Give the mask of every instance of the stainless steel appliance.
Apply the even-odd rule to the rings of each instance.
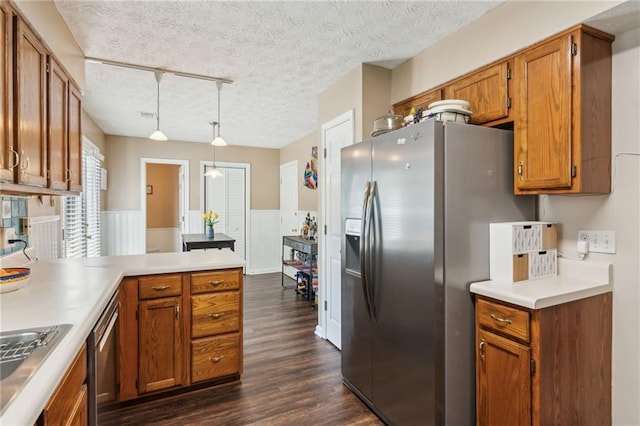
[[[117,398],[117,337],[119,306],[118,291],[109,302],[88,338],[87,345],[89,353],[88,358],[88,425],[93,426],[98,424],[98,412],[101,406],[110,402],[115,402]]]
[[[344,384],[360,397],[385,423],[401,425],[428,424],[471,425],[475,423],[474,306],[468,289],[471,282],[489,278],[489,222],[534,220],[534,197],[513,196],[513,149],[512,132],[457,123],[430,120],[344,148],[341,156],[342,248],[342,371]]]

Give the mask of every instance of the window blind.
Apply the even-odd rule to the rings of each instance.
[[[101,255],[100,218],[101,192],[101,162],[103,158],[98,149],[89,141],[83,138],[82,163],[82,182],[83,190],[81,196],[65,196],[64,229],[65,257],[95,257]]]

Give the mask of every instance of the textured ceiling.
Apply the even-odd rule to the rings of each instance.
[[[85,55],[109,60],[232,79],[234,83],[223,86],[221,93],[221,133],[230,145],[280,148],[317,130],[317,96],[361,62],[392,68],[503,2],[475,1],[321,1],[277,2],[231,1],[101,1],[55,0],[55,4]],[[156,84],[153,73],[87,62],[84,108],[106,134],[146,137],[155,129],[155,118],[142,118],[138,112],[156,112]],[[170,140],[210,142],[213,129],[208,123],[217,117],[217,95],[215,82],[189,79],[166,73],[160,85],[160,127]]]

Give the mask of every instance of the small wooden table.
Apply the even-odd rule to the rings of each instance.
[[[229,248],[234,251],[235,240],[225,234],[216,231],[213,238],[207,237],[204,233],[198,234],[182,234],[183,251],[190,251],[193,249],[216,249]]]

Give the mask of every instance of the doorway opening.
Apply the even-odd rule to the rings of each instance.
[[[159,252],[174,252],[181,251],[181,234],[187,232],[189,218],[186,214],[189,194],[189,165],[187,160],[152,158],[141,158],[141,208],[146,232],[144,233],[146,253]]]

